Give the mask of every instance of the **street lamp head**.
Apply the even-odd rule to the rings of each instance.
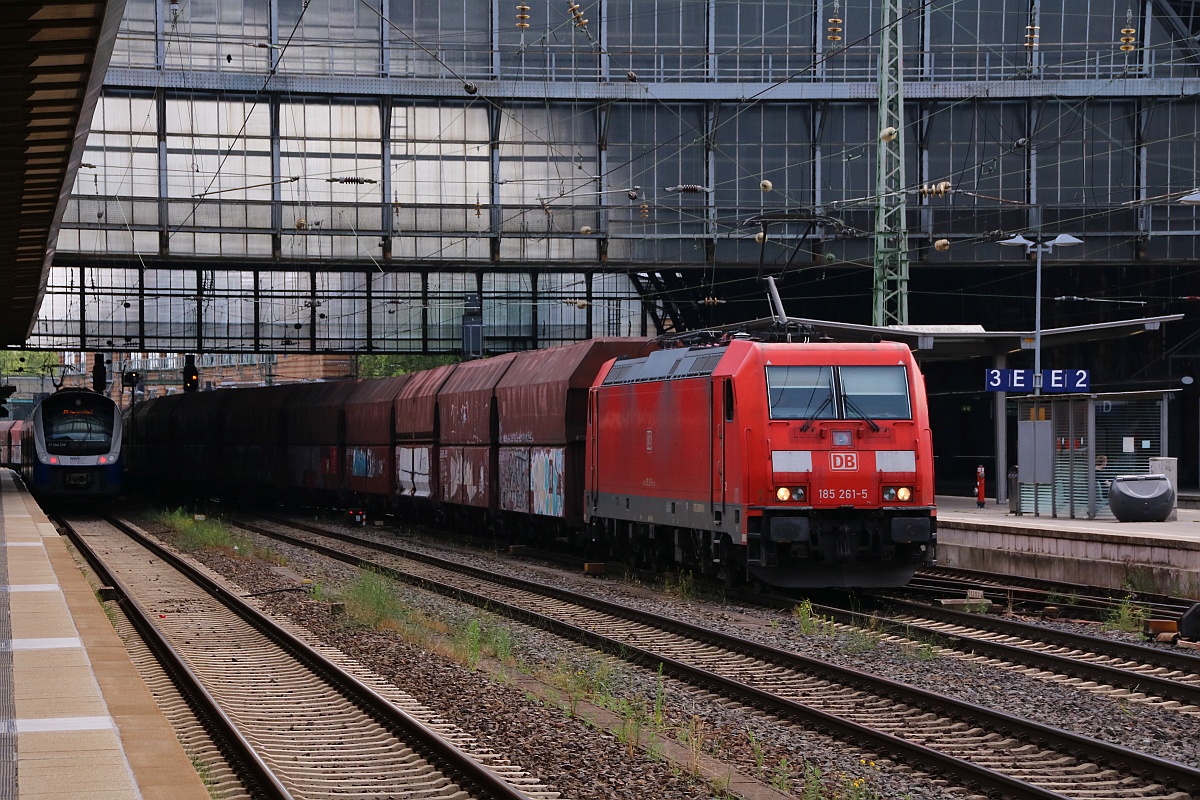
[[[1006,246],[1016,246],[1031,247],[1036,243],[1019,234],[1018,234],[1008,239],[997,241],[998,244]]]
[[[1081,244],[1083,240],[1068,234],[1060,234],[1048,244],[1052,246],[1068,246]]]

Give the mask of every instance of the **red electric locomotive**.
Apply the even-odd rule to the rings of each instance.
[[[880,587],[904,585],[918,566],[934,563],[936,534],[931,436],[922,377],[908,348],[901,344],[778,344],[736,340],[722,346],[660,350],[644,358],[617,360],[600,374],[590,396],[586,509],[594,537],[606,540],[611,551],[635,554],[646,565],[687,564],[737,581],[750,576],[775,587]]]

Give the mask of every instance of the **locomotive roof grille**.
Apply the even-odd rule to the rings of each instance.
[[[644,358],[623,360],[615,364],[601,385],[607,386],[661,380],[670,380],[711,375],[728,348],[703,348],[673,349],[657,351]]]

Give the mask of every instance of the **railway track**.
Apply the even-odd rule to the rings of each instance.
[[[194,707],[251,795],[269,798],[397,797],[496,800],[547,800],[558,795],[489,752],[473,752],[472,741],[393,689],[335,664],[333,653],[320,651],[270,620],[215,579],[118,520],[76,519],[64,521],[69,534],[104,582],[116,593],[125,611]]]
[[[1010,798],[1185,798],[1200,796],[1200,770],[835,665],[592,597],[496,574],[413,551],[299,523],[287,523],[291,531],[249,523],[235,523],[245,529],[501,613],[654,669],[661,665],[664,671],[703,690],[716,692],[797,723],[822,729],[857,745],[950,778],[963,785]],[[358,552],[328,545],[329,538],[340,539]]]
[[[1007,575],[996,575],[969,570],[936,567],[920,569],[906,587],[891,593],[908,597],[936,598],[950,596],[964,596],[967,590],[981,590],[984,598],[998,606],[1019,607],[1034,613],[1045,613],[1049,608],[1084,619],[1101,620],[1123,603],[1135,602],[1150,611],[1155,618],[1177,619],[1193,605],[1194,600],[1132,590],[1119,590],[1094,586],[1066,585],[1050,581]]]
[[[875,598],[879,610],[869,615],[843,607],[813,605],[813,613],[845,625],[866,627],[910,640],[916,639],[954,650],[1052,673],[1080,682],[1092,682],[1094,690],[1109,692],[1122,689],[1133,699],[1155,702],[1182,712],[1200,713],[1200,657],[1170,650],[1063,631],[988,615],[965,613],[883,596]]]

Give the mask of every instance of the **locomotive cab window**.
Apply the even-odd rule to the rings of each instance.
[[[834,387],[833,368],[826,366],[767,366],[766,373],[771,419],[836,419],[837,411],[834,401]]]
[[[841,387],[846,406],[845,414],[848,419],[860,416],[869,419],[911,419],[911,411],[906,370],[904,366],[845,366],[839,368]]]
[[[61,403],[45,404],[43,408],[43,427],[47,452],[55,454],[92,455],[107,453],[111,447],[114,422],[113,409],[100,398],[81,395],[67,398]]]

